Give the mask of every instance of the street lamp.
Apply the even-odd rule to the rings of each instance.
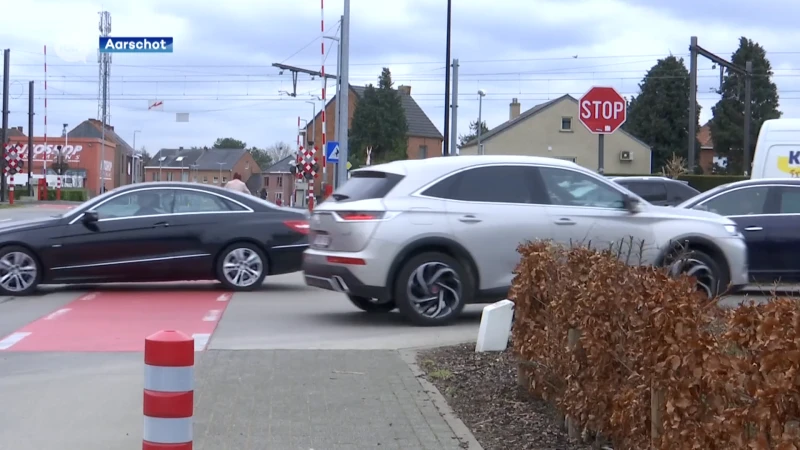
[[[132,169],[132,182],[135,183],[137,182],[137,164],[138,166],[137,159],[136,138],[137,133],[141,133],[141,130],[133,130],[133,141],[132,149],[133,147]]]
[[[479,101],[478,121],[477,126],[477,138],[478,154],[484,154],[482,147],[481,141],[482,127],[482,100],[486,93],[483,89],[478,89]]]
[[[311,127],[312,128],[311,135],[311,139],[309,145],[313,146],[313,142],[316,142],[316,130],[315,126],[316,112],[316,103],[312,101],[305,101],[305,103],[312,104],[313,110],[312,114]]]
[[[220,162],[216,163],[219,165],[219,176],[218,181],[219,179],[220,186],[222,186],[222,168],[225,163],[226,162]]]

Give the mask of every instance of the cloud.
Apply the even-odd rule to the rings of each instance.
[[[687,56],[690,35],[699,35],[701,46],[728,59],[743,34],[759,42],[768,50],[781,96],[781,107],[787,117],[799,115],[800,59],[791,46],[800,36],[790,19],[800,6],[784,0],[762,0],[757,11],[733,0],[722,9],[699,3],[629,0],[505,0],[501,2],[462,0],[453,6],[452,57],[460,59],[458,130],[464,134],[470,121],[477,119],[478,89],[486,89],[482,115],[491,127],[508,120],[508,102],[518,97],[524,109],[568,93],[578,96],[594,85],[612,85],[625,95],[636,94],[643,74],[660,58],[671,54]],[[104,0],[102,5],[112,13],[112,36],[174,36],[175,54],[118,54],[113,57],[111,91],[111,121],[124,137],[138,133],[136,143],[149,149],[210,144],[218,137],[231,136],[262,147],[277,141],[295,142],[297,117],[310,118],[313,107],[306,102],[321,94],[322,80],[299,75],[296,99],[279,93],[293,90],[290,73],[281,74],[270,65],[276,61],[317,71],[321,66],[319,3],[314,1],[275,2],[228,0],[224,8],[185,0],[128,2]],[[12,49],[12,80],[11,125],[27,125],[27,80],[36,80],[36,135],[43,129],[43,45],[48,45],[48,122],[76,124],[97,114],[98,76],[96,49],[99,3],[88,1],[67,4],[30,0],[6,8],[14,17],[37,17],[35,33],[25,22],[10,22],[0,32],[3,42]],[[391,68],[395,82],[412,86],[412,94],[439,129],[443,131],[446,5],[423,0],[400,0],[387,4],[355,0],[352,5],[350,74],[352,85],[375,83],[382,67]],[[711,91],[719,81],[711,62],[700,58],[698,95],[705,121],[718,97]],[[338,2],[326,2],[325,19],[327,34],[333,34],[342,11]],[[326,40],[328,74],[336,71],[335,41]],[[165,112],[147,111],[148,100],[164,99]],[[190,123],[175,123],[175,112],[189,112]]]

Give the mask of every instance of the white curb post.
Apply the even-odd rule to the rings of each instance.
[[[487,306],[483,309],[475,352],[504,351],[507,347],[512,325],[514,309],[514,302],[510,300],[506,299]]]

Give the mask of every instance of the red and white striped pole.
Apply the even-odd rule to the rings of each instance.
[[[12,173],[9,178],[9,204],[12,205],[14,204],[14,190],[15,192],[14,183],[14,177]]]
[[[43,174],[46,184],[47,176],[47,158],[49,155],[49,148],[47,142],[47,110],[48,106],[47,93],[48,78],[47,71],[47,48],[45,44],[44,49],[44,135],[44,143],[43,166]]]
[[[195,343],[193,338],[178,331],[167,330],[155,333],[145,339],[144,361],[145,365],[143,408],[144,418],[142,450],[193,450],[193,403]]]

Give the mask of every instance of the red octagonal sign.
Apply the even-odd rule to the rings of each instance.
[[[589,131],[595,134],[610,134],[614,132],[623,125],[626,120],[627,116],[626,100],[612,87],[594,87],[579,99],[579,119]]]

